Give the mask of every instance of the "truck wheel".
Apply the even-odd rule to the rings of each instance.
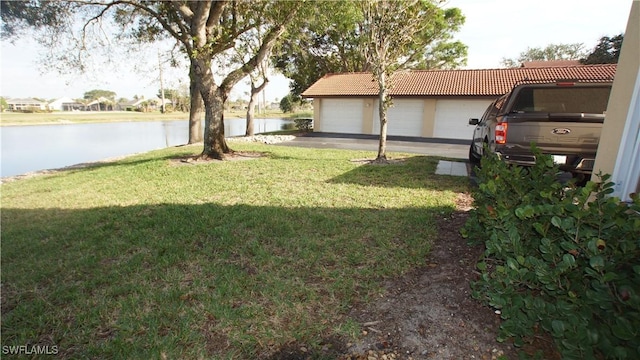
[[[468,158],[469,156],[469,161],[471,164],[472,165],[476,166],[480,166],[480,158],[475,152],[473,149],[473,145],[472,143],[469,149],[469,153]]]

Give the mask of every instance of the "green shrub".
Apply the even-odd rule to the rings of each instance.
[[[311,131],[313,128],[313,119],[311,118],[298,118],[293,120],[297,129],[302,131],[307,132]]]
[[[640,359],[640,198],[635,196],[632,204],[621,203],[619,199],[608,196],[613,190],[608,175],[601,175],[602,183],[588,182],[584,188],[557,181],[558,169],[550,157],[541,154],[534,148],[538,161],[530,168],[509,166],[492,155],[482,160],[482,168],[478,170],[479,185],[474,195],[476,207],[462,231],[470,242],[484,242],[486,249],[477,266],[481,277],[472,284],[473,296],[499,310],[503,319],[498,340],[502,341],[511,338],[516,346],[521,346],[539,331],[545,331],[553,337],[563,359]]]
[[[297,129],[297,127],[295,123],[286,123],[281,126],[282,130],[293,130]]]
[[[280,102],[279,106],[281,111],[285,113],[294,112],[300,99],[294,95],[290,93],[283,97]]]

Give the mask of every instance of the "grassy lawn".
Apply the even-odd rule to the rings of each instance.
[[[386,166],[361,165],[349,159],[374,158],[374,153],[337,150],[324,150],[232,143],[233,149],[267,153],[260,159],[191,165],[172,162],[173,157],[200,152],[199,146],[161,150],[104,165],[3,184],[1,221],[2,345],[57,345],[61,358],[259,358],[293,342],[305,343],[311,354],[327,339],[358,334],[358,326],[344,316],[350,307],[379,295],[382,280],[424,264],[434,232],[435,217],[453,211],[455,194],[467,189],[467,179],[434,175],[437,159],[408,155],[405,163]]]
[[[147,121],[170,120],[188,120],[190,114],[182,112],[174,112],[168,113],[152,112],[146,113],[130,111],[107,111],[99,112],[63,112],[41,113],[24,113],[4,112],[0,114],[0,126],[25,125],[60,124],[77,123],[108,122],[121,121]],[[284,118],[313,117],[311,112],[289,113],[285,114],[278,110],[271,110],[265,113],[256,113],[255,118]],[[225,118],[246,118],[246,111],[236,110],[225,112]]]

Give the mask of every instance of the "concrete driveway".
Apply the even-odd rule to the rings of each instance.
[[[424,155],[445,157],[455,159],[468,159],[468,154],[470,141],[446,139],[423,138],[390,136],[387,139],[387,152],[399,152],[420,154]],[[290,146],[314,148],[335,148],[339,149],[377,151],[378,147],[378,135],[350,135],[330,133],[310,133],[304,136],[299,136],[292,140],[277,144],[283,146]]]

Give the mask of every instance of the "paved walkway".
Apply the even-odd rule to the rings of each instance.
[[[450,161],[440,160],[437,166],[435,174],[440,175],[463,176],[469,176],[469,168],[467,162],[454,162]]]
[[[424,138],[400,137],[389,136],[387,142],[387,152],[400,152],[421,154],[431,156],[435,156],[444,157],[452,159],[468,159],[469,141],[446,139]],[[281,143],[278,145],[317,148],[333,148],[355,150],[377,151],[378,147],[378,135],[352,135],[325,133],[311,133],[304,136],[297,137],[293,140]]]
[[[431,156],[437,156],[452,159],[458,159],[462,161],[454,161],[440,160],[436,170],[436,175],[469,176],[468,157],[469,141],[446,139],[403,137],[390,136],[387,141],[387,151],[421,154]],[[349,134],[311,133],[304,136],[297,137],[293,140],[281,143],[277,145],[313,148],[333,148],[355,150],[378,151],[378,136]]]

